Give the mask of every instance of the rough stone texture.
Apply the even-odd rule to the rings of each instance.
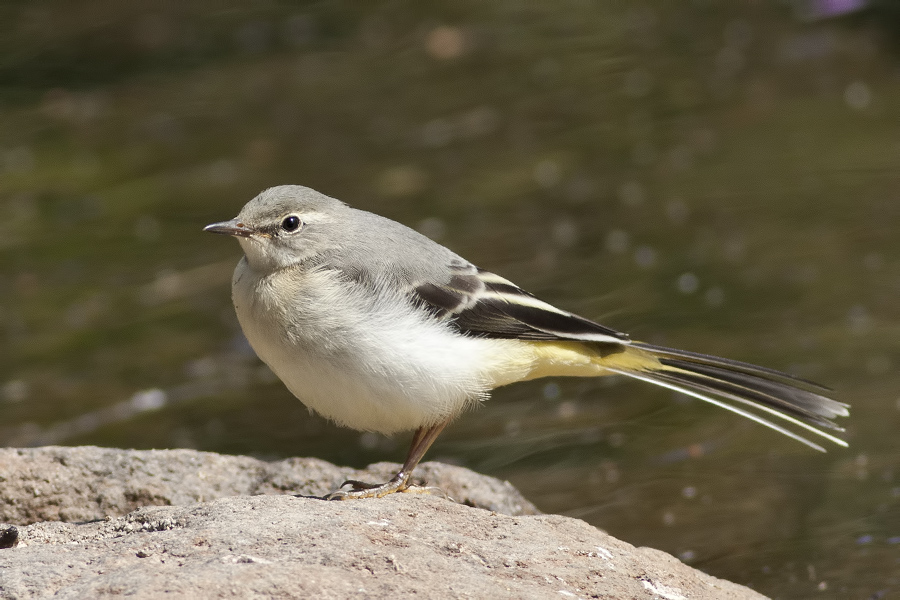
[[[744,588],[701,574],[660,551],[636,548],[608,536],[581,521],[559,516],[506,516],[428,496],[403,494],[374,501],[334,502],[280,495],[226,498],[187,507],[148,507],[119,518],[85,524],[41,523],[21,528],[19,546],[0,552],[0,598],[101,598],[126,595],[138,598],[344,598],[348,597],[489,598],[593,597],[598,598],[760,598]]]
[[[397,494],[376,500],[333,502],[284,494],[284,489],[322,495],[352,471],[313,461],[284,461],[267,465],[256,460],[187,451],[131,452],[82,447],[2,451],[2,507],[20,523],[48,514],[69,517],[119,512],[146,499],[185,505],[143,507],[124,515],[83,523],[43,522],[18,527],[18,545],[0,550],[0,599],[133,597],[142,598],[524,598],[746,599],[763,597],[743,587],[700,573],[661,551],[630,546],[577,519],[548,515],[512,515],[463,505],[425,494]],[[473,474],[467,481],[459,469],[432,464],[429,483],[467,488],[470,498],[479,497],[478,481],[490,488],[485,497],[498,497],[508,485]],[[264,492],[276,495],[211,498],[216,495]],[[512,501],[491,500],[501,506],[515,506],[519,501],[514,493]],[[32,488],[10,491],[10,482]],[[325,479],[312,481],[317,468]],[[68,471],[69,495],[64,494]]]
[[[187,505],[228,496],[272,494],[324,495],[336,489],[347,479],[380,482],[388,480],[400,465],[379,462],[362,471],[339,467],[318,459],[294,458],[276,462],[266,462],[248,457],[222,455],[191,450],[157,450],[143,451],[90,447],[48,447],[22,449],[0,448],[0,521],[19,525],[45,521],[81,522],[123,515],[142,506],[155,505]],[[415,470],[415,478],[440,488],[458,502],[510,515],[535,514],[540,512],[510,484],[463,468],[439,463],[424,463]]]

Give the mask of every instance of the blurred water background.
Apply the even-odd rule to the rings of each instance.
[[[644,384],[617,380],[546,380],[510,387],[448,429],[427,456],[510,480],[542,509],[582,518],[633,544],[660,548],[703,570],[778,598],[882,598],[900,594],[900,62],[899,15],[892,2],[623,2],[499,0],[495,2],[120,2],[114,1],[3,2],[0,13],[0,442],[6,445],[83,444],[138,448],[186,447],[269,458],[308,455],[356,466],[404,457],[408,435],[394,438],[343,430],[309,414],[254,357],[236,325],[228,285],[240,249],[232,240],[201,233],[202,225],[232,217],[257,191],[276,184],[300,183],[406,223],[560,306],[650,341],[769,365],[826,383],[853,408],[846,434],[851,449],[819,453],[728,413]]]

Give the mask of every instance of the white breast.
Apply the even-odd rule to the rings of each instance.
[[[339,279],[332,270],[284,271],[260,277],[242,260],[236,269],[233,282],[233,298],[239,322],[252,347],[295,396],[321,415],[354,429],[389,433],[434,424],[453,417],[483,397],[497,379],[498,368],[508,372],[515,343],[458,336],[447,326],[398,297]]]

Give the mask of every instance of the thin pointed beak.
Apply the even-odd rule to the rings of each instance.
[[[240,237],[250,237],[255,231],[242,222],[235,218],[231,220],[211,224],[204,227],[203,231]]]

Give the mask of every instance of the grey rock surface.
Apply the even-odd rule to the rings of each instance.
[[[267,462],[245,456],[230,456],[192,450],[126,450],[109,448],[48,446],[37,448],[0,448],[0,521],[20,525],[43,521],[81,522],[123,515],[140,507],[151,505],[187,505],[229,496],[271,494],[324,495],[336,489],[347,479],[380,482],[388,480],[400,465],[379,462],[363,471],[340,467],[314,458],[295,458],[274,462]],[[440,488],[458,502],[512,515],[539,513],[511,484],[458,467],[434,462],[421,464],[415,471],[415,478]]]
[[[301,464],[322,470],[325,481],[305,481],[304,493],[323,494],[349,472],[318,461],[281,461],[259,476],[260,460],[187,451],[129,452],[91,448],[4,450],[0,466],[4,510],[24,517],[18,525],[59,507],[58,516],[92,515],[90,523],[40,522],[18,527],[18,544],[0,550],[0,599],[133,597],[138,598],[532,598],[739,599],[764,598],[751,590],[701,573],[660,551],[635,547],[611,537],[584,522],[562,516],[520,514],[534,509],[525,503],[517,515],[467,506],[428,494],[398,494],[375,500],[333,502],[283,493],[285,487],[297,491],[298,472],[313,477]],[[121,516],[97,517],[104,510],[114,513],[145,498],[163,502],[179,500],[180,506],[147,506]],[[9,488],[11,470],[46,502],[26,503],[27,489],[16,495]],[[432,465],[435,485],[461,476],[456,468]],[[49,458],[58,466],[43,477],[22,462]],[[474,489],[487,478],[473,475],[467,484],[472,499],[480,496]],[[72,494],[66,499],[63,490],[66,469],[71,471]],[[486,497],[494,497],[508,486],[494,480]],[[120,475],[131,474],[116,486],[111,475],[121,468]],[[519,503],[514,492],[509,501],[492,501],[508,507]],[[219,468],[224,465],[232,471],[230,481]],[[83,478],[96,473],[97,481],[89,485]],[[91,467],[85,462],[90,456],[99,462]],[[265,491],[268,495],[232,495]]]

